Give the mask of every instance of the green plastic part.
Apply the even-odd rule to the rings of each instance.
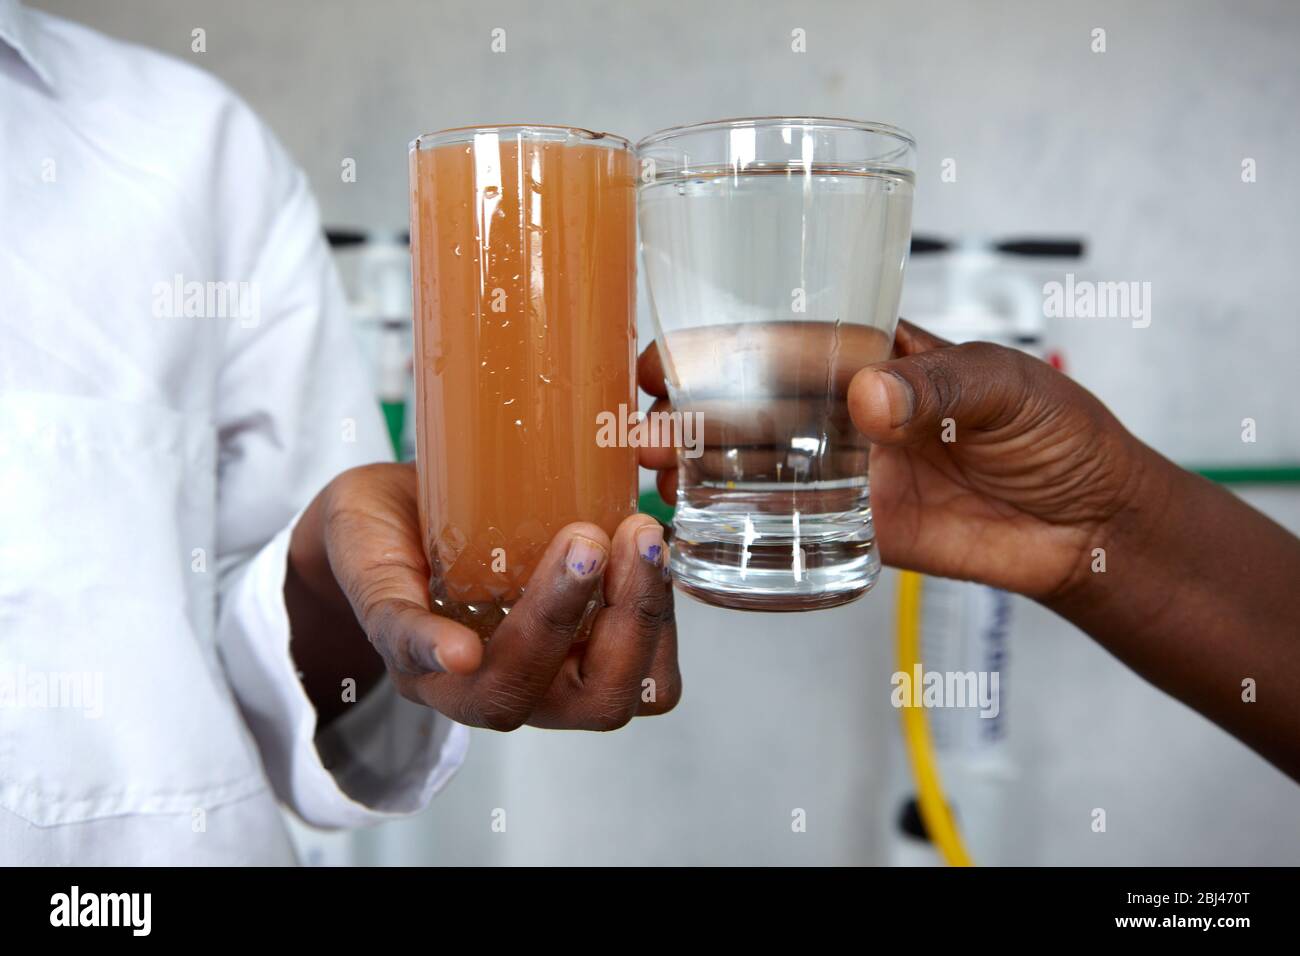
[[[380,402],[388,430],[390,439],[397,459],[401,460],[403,451],[402,444],[406,414],[406,402]]]
[[[1211,480],[1223,484],[1293,484],[1300,483],[1300,465],[1278,464],[1258,466],[1218,466],[1200,467],[1189,469]]]
[[[675,508],[662,500],[657,491],[652,490],[644,492],[639,496],[638,509],[641,513],[649,514],[665,524],[671,524]]]

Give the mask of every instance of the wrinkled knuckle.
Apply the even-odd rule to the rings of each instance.
[[[507,678],[496,678],[489,683],[483,691],[481,701],[477,709],[477,715],[481,724],[489,729],[505,732],[516,730],[526,722],[531,713],[530,698],[527,688],[523,682]]]
[[[603,713],[597,716],[593,722],[593,729],[599,732],[610,732],[621,729],[629,723],[633,717],[633,713],[629,711],[617,711],[619,712]]]
[[[349,500],[349,493],[345,492],[333,499],[331,504],[325,510],[323,521],[323,529],[327,550],[332,558],[340,544],[346,546],[364,531],[369,516],[348,504],[339,504]]]
[[[989,403],[988,424],[992,426],[1006,424],[1020,417],[1030,399],[1039,391],[1037,375],[1040,370],[1047,370],[1048,366],[1026,354],[1014,349],[984,343],[987,353],[987,366],[990,371],[984,378],[986,393],[984,397]]]
[[[927,376],[934,407],[940,413],[950,413],[959,406],[963,389],[961,376],[953,365],[942,361],[930,367]]]
[[[1036,359],[1017,353],[1007,361],[1006,378],[1011,384],[1011,389],[1017,399],[1022,401],[1041,392],[1043,381],[1040,377],[1042,373],[1051,371],[1049,366]]]
[[[379,580],[369,580],[360,585],[355,596],[355,605],[358,609],[363,627],[372,644],[377,647],[392,645],[399,628],[400,608],[395,604],[387,590],[385,583]]]
[[[502,711],[490,708],[484,712],[482,719],[482,726],[492,731],[507,733],[517,730],[524,724],[526,716],[507,710]]]
[[[500,732],[511,732],[520,728],[526,721],[528,714],[516,707],[505,704],[490,702],[486,702],[478,708],[476,723],[488,729]]]
[[[1010,354],[1007,359],[1009,371],[1023,392],[1037,392],[1050,381],[1064,378],[1045,361],[1028,354],[1015,350],[1005,350]]]
[[[628,724],[636,714],[636,696],[620,690],[614,690],[601,695],[590,714],[587,723],[591,729],[601,732],[607,732],[620,729]]]
[[[630,605],[630,613],[633,624],[639,633],[648,634],[657,634],[665,622],[665,602],[660,588],[656,587],[642,591],[635,596]]]
[[[550,638],[572,639],[576,634],[581,620],[574,618],[563,610],[553,606],[548,602],[544,602],[537,607],[533,621],[535,630]]]
[[[329,506],[325,509],[323,521],[325,533],[327,540],[338,534],[346,532],[355,519],[352,513],[345,507],[338,504],[340,499],[346,500],[347,491],[340,493],[337,486],[332,486]]]

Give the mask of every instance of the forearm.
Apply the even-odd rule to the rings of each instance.
[[[295,528],[291,541],[284,593],[291,626],[291,652],[300,673],[303,687],[319,716],[319,726],[323,727],[346,710],[351,701],[359,700],[384,674],[382,658],[374,651],[330,568],[324,545],[321,511],[318,498],[304,513]],[[355,680],[355,693],[346,699],[344,680]]]
[[[1142,477],[1132,498],[1097,540],[1104,550],[1105,572],[1087,570],[1076,585],[1048,605],[1088,633],[1150,681],[1214,720],[1294,777],[1300,779],[1300,623],[1300,540],[1220,487],[1179,468],[1144,447],[1139,458]]]

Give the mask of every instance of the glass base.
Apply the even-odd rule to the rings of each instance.
[[[726,608],[774,612],[804,611],[838,606],[853,601],[869,591],[879,576],[880,566],[869,507],[815,514],[784,514],[767,511],[737,511],[695,507],[679,502],[671,548],[671,565],[675,582],[687,593],[707,603]]]

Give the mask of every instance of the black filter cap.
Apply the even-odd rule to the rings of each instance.
[[[1086,243],[1083,239],[1063,238],[1019,238],[999,241],[994,244],[993,248],[1000,253],[1028,257],[1053,258],[1082,258],[1086,250]]]
[[[931,842],[930,838],[921,815],[917,798],[913,796],[906,799],[900,808],[897,823],[900,832],[909,837],[924,842]],[[957,813],[950,803],[949,809],[955,823],[958,819]]]
[[[897,824],[900,832],[911,838],[925,842],[929,842],[929,837],[920,813],[918,800],[914,797],[908,797],[900,808]]]
[[[933,236],[913,235],[911,242],[910,252],[912,256],[945,252],[951,248],[951,242]]]
[[[368,237],[364,231],[334,227],[326,227],[324,231],[327,240],[331,248],[344,248],[364,244]]]

